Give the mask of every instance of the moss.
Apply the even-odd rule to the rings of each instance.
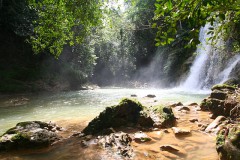
[[[162,105],[157,105],[159,106],[154,106],[154,112],[159,114],[163,116],[164,119],[169,119],[174,118],[174,115],[171,108],[170,107],[166,107]]]
[[[131,99],[125,98],[121,100],[119,104],[115,106],[107,107],[106,108],[103,112],[100,113],[98,117],[94,118],[89,124],[83,131],[86,134],[95,134],[99,132],[104,129],[106,129],[112,127],[116,127],[125,126],[131,124],[135,125],[137,123],[140,116],[140,112],[142,111],[144,107],[138,101]]]
[[[25,127],[31,123],[30,121],[25,121],[27,122],[21,122],[17,123],[17,125],[15,126]]]
[[[13,141],[25,142],[29,141],[29,136],[27,134],[19,133],[17,134],[10,139]]]
[[[220,147],[224,145],[225,141],[225,140],[223,132],[221,132],[217,135],[216,139],[217,143],[216,142],[218,148],[219,147]]]
[[[203,106],[209,108],[212,104],[213,103],[209,100],[205,100],[207,101],[202,101],[200,105],[201,106]]]
[[[161,121],[162,125],[163,126],[168,127],[173,125],[175,121],[175,117],[172,111],[171,107],[167,107],[162,105],[160,105],[152,107],[154,108],[154,112],[160,116],[162,123]]]
[[[129,105],[130,106],[132,104],[134,104],[142,108],[143,110],[144,108],[144,107],[140,102],[135,99],[124,98],[122,99],[121,99],[118,105],[119,106],[125,105]]]
[[[235,126],[235,127],[230,129],[228,136],[228,137],[231,141],[233,145],[240,149],[240,142],[239,144],[240,140],[240,124],[239,126]]]
[[[220,89],[220,90],[226,88],[231,90],[235,90],[237,87],[237,85],[233,85],[223,84],[216,84],[218,85],[214,85],[211,89],[211,90]]]

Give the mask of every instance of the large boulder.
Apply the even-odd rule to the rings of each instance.
[[[117,128],[121,126],[130,126],[139,125],[143,127],[153,127],[156,123],[155,127],[170,127],[172,126],[175,119],[174,115],[170,107],[165,107],[159,106],[152,109],[147,109],[141,105],[142,104],[134,100],[128,99],[123,99],[118,105],[110,107],[107,107],[104,111],[100,113],[100,115],[93,119],[83,131],[83,133],[88,134],[102,134],[105,129],[113,127],[113,128]]]
[[[236,106],[240,104],[240,89],[235,86],[232,86],[224,84],[222,85],[217,85],[213,86],[212,91],[212,92],[208,98],[204,99],[200,105],[200,108],[203,110],[208,110],[212,112],[215,117],[216,117],[220,115],[233,118],[240,116],[240,115],[235,115],[239,113],[237,109],[236,110]]]
[[[51,123],[47,123],[39,121],[29,121],[25,122],[21,122],[19,123],[14,127],[5,132],[1,137],[0,135],[0,151],[6,151],[14,149],[31,148],[38,148],[47,146],[59,140],[60,138],[57,133],[58,130],[61,130],[61,128]]]
[[[217,143],[217,151],[219,155],[220,160],[239,160],[240,154],[240,125],[238,124],[231,124],[224,128],[218,133],[217,140],[216,145]]]
[[[122,100],[121,101],[118,105],[110,107],[107,107],[104,111],[100,113],[100,115],[93,119],[83,131],[83,133],[88,134],[95,134],[100,132],[105,129],[112,127],[119,127],[125,125],[125,126],[129,124],[135,124],[137,123],[140,116],[140,112],[143,110],[143,106],[140,103],[130,99],[128,99],[127,98]]]

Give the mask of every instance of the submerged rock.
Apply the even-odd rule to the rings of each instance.
[[[184,105],[180,102],[176,103],[174,103],[168,106],[171,107],[173,107],[182,106]]]
[[[137,95],[136,94],[132,94],[129,96],[133,97],[137,97]]]
[[[138,143],[141,143],[151,141],[151,138],[146,134],[140,131],[140,132],[135,133],[134,136],[134,141]]]
[[[172,145],[162,145],[161,147],[160,145],[160,150],[165,151],[167,151],[174,154],[185,157],[186,155],[187,157],[187,152],[185,150],[178,146]]]
[[[217,151],[219,155],[220,160],[239,160],[240,154],[240,125],[238,124],[231,124],[224,128],[218,133],[216,145],[217,145]]]
[[[149,94],[145,97],[151,98],[155,98],[156,96],[157,95]]]
[[[61,130],[61,128],[51,123],[47,123],[39,121],[28,121],[26,122],[21,122],[19,123],[14,127],[5,132],[0,138],[0,151],[7,150],[17,149],[28,148],[36,148],[48,146],[54,142],[58,141],[60,138],[56,132]]]
[[[178,127],[172,127],[172,129],[174,133],[176,136],[187,135],[191,134],[191,132],[190,128],[184,127],[185,128],[181,127],[182,128]]]

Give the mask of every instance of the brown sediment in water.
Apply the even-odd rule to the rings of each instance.
[[[132,141],[131,145],[134,151],[134,155],[133,159],[139,160],[142,159],[150,160],[154,159],[169,160],[173,159],[180,160],[217,160],[218,156],[215,147],[215,136],[201,131],[201,126],[205,124],[210,124],[213,120],[209,118],[209,112],[199,111],[197,106],[187,106],[191,111],[182,110],[180,111],[181,106],[174,107],[173,111],[176,117],[178,117],[175,127],[180,127],[190,128],[191,134],[176,136],[171,128],[165,129],[156,129],[156,130],[133,128],[122,128],[116,129],[131,134],[133,134],[140,130],[147,134],[151,139],[151,141],[139,143]],[[71,119],[72,120],[56,121],[57,124],[66,129],[59,134],[63,136],[64,140],[48,148],[32,151],[29,150],[16,152],[10,155],[8,154],[0,155],[0,159],[22,159],[26,160],[31,159],[41,160],[50,159],[73,159],[86,160],[90,159],[94,160],[107,159],[122,159],[122,157],[113,155],[99,146],[91,142],[94,145],[90,145],[87,147],[83,146],[81,138],[74,137],[69,139],[67,138],[75,133],[80,132],[88,123],[90,119],[83,120]],[[143,98],[138,100],[146,106],[150,106],[160,103],[151,99]],[[160,147],[169,145],[181,149],[181,152],[161,150]],[[189,121],[194,119],[194,121]]]

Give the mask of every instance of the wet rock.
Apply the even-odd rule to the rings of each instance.
[[[151,118],[150,113],[149,113],[145,111],[141,111],[140,114],[138,121],[138,124],[143,127],[152,127],[154,123],[153,119]]]
[[[153,126],[156,127],[165,128],[172,127],[175,123],[176,119],[173,113],[171,108],[169,107],[159,106],[155,106],[153,112],[152,111],[150,115],[151,117],[154,122]]]
[[[117,153],[121,153],[119,154],[125,157],[129,158],[133,157],[133,150],[130,144],[131,144],[132,139],[131,138],[129,135],[123,132],[119,132],[117,133],[113,133],[109,135],[103,136],[99,136],[98,141],[97,143],[104,148],[107,149],[114,154]]]
[[[181,107],[177,110],[180,111],[190,111],[190,109],[188,107],[184,106]]]
[[[190,128],[184,127],[185,128],[181,127],[182,128],[178,127],[172,127],[172,129],[174,133],[176,136],[187,135],[191,134],[191,132]]]
[[[83,133],[88,134],[96,134],[100,132],[104,129],[110,128],[111,127],[116,128],[114,127],[126,126],[130,123],[133,124],[137,124],[138,120],[140,116],[140,112],[143,110],[143,106],[140,103],[130,99],[123,99],[118,105],[110,107],[107,107],[104,111],[100,113],[100,115],[93,119],[83,131]]]
[[[217,136],[216,148],[219,155],[220,160],[239,160],[240,154],[240,125],[238,124],[231,124],[221,130],[220,131]]]
[[[185,156],[183,157],[187,156],[187,152],[185,150],[178,146],[172,145],[162,145],[161,147],[160,145],[160,150],[164,151],[168,151],[168,152],[181,156]]]
[[[138,143],[141,143],[151,141],[151,138],[146,134],[140,131],[140,132],[135,133],[134,136],[134,141]]]
[[[236,87],[234,86],[229,85],[225,84],[219,84],[214,86],[210,89],[213,91],[215,90],[226,91],[235,91]]]
[[[227,93],[224,92],[219,90],[213,90],[211,94],[210,93],[210,98],[213,98],[221,100],[225,100],[227,96]]]
[[[167,130],[169,129],[164,129],[163,132],[166,133],[171,133]]]
[[[131,97],[137,97],[137,95],[136,94],[132,94]]]
[[[104,129],[99,133],[103,135],[108,135],[112,133],[113,133],[117,132],[111,127],[111,128]]]
[[[218,116],[212,123],[208,125],[208,127],[204,130],[207,132],[209,132],[216,128],[218,127],[216,126],[219,126],[222,122],[223,124],[223,120],[224,121],[227,119],[223,116]]]
[[[236,119],[240,117],[239,114],[240,116],[240,104],[236,105],[230,112],[230,116],[232,119]]]
[[[231,112],[237,111],[237,105],[240,104],[239,97],[240,99],[240,89],[235,87],[236,86],[222,85],[217,85],[212,88],[212,92],[210,96],[206,99],[203,100],[200,106],[202,110],[208,110],[212,112],[214,117],[216,117],[220,115],[227,117],[233,118],[233,119],[240,115],[239,112],[235,112],[235,114],[231,114]]]
[[[145,97],[151,98],[155,98],[156,96],[152,94],[149,94]]]
[[[173,107],[182,106],[184,105],[180,102],[176,103],[174,103],[168,106],[171,107]]]
[[[85,134],[81,132],[77,132],[73,134],[72,133],[71,137],[81,137],[85,136]]]
[[[209,111],[209,105],[212,105],[208,102],[210,101],[207,101],[206,97],[205,100],[204,98],[200,105],[201,112],[202,111]]]
[[[193,122],[198,122],[198,119],[197,118],[193,118],[189,120],[190,122],[195,123]]]
[[[192,103],[188,104],[188,106],[198,106],[198,104],[196,103]]]
[[[138,102],[128,99],[123,99],[117,106],[107,107],[103,112],[102,111],[98,117],[94,118],[82,132],[86,134],[101,134],[102,130],[112,127],[115,128],[122,126],[128,127],[129,126],[133,127],[134,126],[140,126],[149,128],[150,127],[171,127],[173,126],[175,122],[175,118],[171,108],[170,107],[158,106],[153,107],[148,110],[145,108]]]
[[[19,149],[30,148],[36,148],[45,147],[57,141],[61,138],[56,132],[61,130],[61,128],[51,123],[47,123],[39,121],[28,121],[26,122],[21,122],[16,125],[16,127],[14,127],[5,132],[0,138],[0,151],[7,150]]]

